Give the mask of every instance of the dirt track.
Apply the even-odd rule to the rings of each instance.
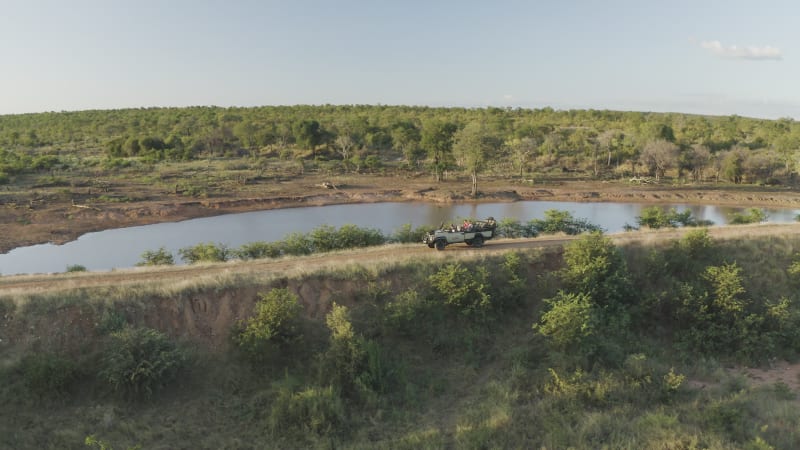
[[[480,250],[458,244],[447,247],[444,251],[438,252],[423,245],[394,245],[354,250],[329,254],[321,254],[304,257],[275,260],[239,261],[217,264],[134,269],[108,272],[70,273],[47,275],[0,276],[0,295],[20,293],[49,292],[82,288],[139,284],[166,284],[204,277],[225,276],[239,274],[278,274],[299,271],[311,271],[322,268],[352,263],[364,264],[414,257],[448,258],[452,256],[484,253],[518,248],[522,249],[560,246],[577,237],[565,236],[545,236],[531,239],[503,239],[489,242]],[[800,223],[717,227],[708,228],[711,236],[718,239],[773,235],[800,234]],[[670,229],[610,234],[616,243],[649,242],[678,238],[689,229]]]

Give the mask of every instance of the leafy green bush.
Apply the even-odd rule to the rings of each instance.
[[[454,263],[446,265],[427,278],[433,288],[443,300],[445,304],[449,305],[462,314],[479,319],[489,319],[488,313],[492,310],[492,300],[489,292],[490,288],[488,281],[488,270],[482,266],[472,269],[468,268],[460,263]]]
[[[429,336],[439,325],[442,321],[440,303],[432,301],[426,296],[421,294],[415,289],[408,289],[395,296],[392,300],[387,303],[385,309],[384,324],[388,331],[396,332],[407,337],[415,337],[421,335]]]
[[[766,221],[768,217],[766,213],[762,210],[757,208],[749,208],[746,212],[742,213],[734,213],[730,215],[729,219],[729,223],[733,225],[757,223]]]
[[[80,375],[78,365],[73,361],[62,356],[51,353],[41,353],[37,352],[25,355],[20,362],[20,367],[25,386],[33,393],[39,397],[54,396],[62,396],[68,393]]]
[[[533,328],[543,335],[549,338],[555,347],[563,351],[574,350],[579,350],[584,353],[588,353],[592,350],[597,326],[597,321],[590,297],[584,293],[568,293],[560,291],[556,296],[545,300],[549,308],[541,317],[538,323],[534,324]]]
[[[302,308],[296,295],[284,288],[276,288],[265,294],[259,294],[260,300],[256,303],[254,316],[245,321],[239,321],[238,330],[234,335],[234,342],[242,349],[250,355],[255,356],[267,350],[270,345],[280,346],[292,343],[301,337],[298,323]]]
[[[396,229],[389,240],[393,242],[406,243],[418,243],[422,241],[424,237],[431,229],[431,227],[420,226],[413,230],[411,223],[401,225],[397,230]]]
[[[531,237],[535,237],[537,234],[531,235],[531,232],[537,233],[536,227],[529,227],[522,224],[518,219],[512,218],[503,218],[498,222],[496,231],[498,236],[509,238]]]
[[[135,265],[139,266],[153,266],[174,265],[174,258],[172,254],[167,251],[165,247],[161,247],[157,250],[153,251],[148,250],[141,254],[142,260]]]
[[[351,224],[345,224],[337,230],[333,226],[324,225],[314,229],[309,235],[310,242],[313,252],[326,252],[336,250],[381,245],[387,241],[380,231],[373,229],[360,228]]]
[[[66,268],[66,272],[70,273],[75,272],[84,272],[88,270],[85,266],[77,264],[73,264],[75,265],[68,265]]]
[[[276,399],[272,404],[268,420],[268,427],[274,435],[290,437],[286,434],[306,438],[310,435],[319,436],[326,436],[339,434],[346,423],[346,413],[344,403],[332,386],[325,387],[309,387],[296,393],[286,388],[280,390]]]
[[[284,251],[284,245],[277,243],[258,241],[242,245],[241,247],[234,251],[235,257],[245,260],[268,258],[276,258],[282,255]]]
[[[529,221],[527,225],[529,229],[525,234],[529,236],[535,236],[538,234],[552,234],[561,232],[570,235],[576,235],[585,232],[595,232],[602,231],[601,227],[590,222],[585,219],[580,219],[574,218],[570,212],[553,209],[545,211],[545,219],[534,219]]]
[[[132,399],[148,398],[156,391],[172,382],[187,359],[184,353],[162,333],[153,329],[141,327],[127,327],[110,335],[111,339],[102,356],[100,376],[114,391]]]
[[[666,212],[662,207],[652,206],[643,209],[641,213],[637,218],[637,222],[640,227],[645,226],[652,229],[665,228],[673,228],[681,226],[708,226],[713,224],[713,221],[698,220],[692,216],[691,210],[687,210],[680,212],[673,208]]]
[[[193,264],[201,262],[223,262],[228,260],[232,254],[231,250],[223,243],[216,244],[208,242],[210,243],[201,243],[191,247],[180,248],[178,251],[182,259],[188,263]]]
[[[364,341],[362,337],[356,334],[349,317],[349,310],[345,306],[341,306],[334,303],[331,310],[326,317],[326,323],[331,333],[329,348],[322,357],[320,377],[321,384],[330,384],[337,387],[349,395],[354,394],[356,389],[356,381],[363,369],[366,355],[364,347]]]
[[[4,172],[0,171],[0,185],[4,185],[9,183],[10,182],[10,178],[9,175]]]
[[[110,309],[104,310],[96,327],[97,332],[102,335],[105,335],[120,331],[127,325],[127,319],[123,314],[117,311]]]

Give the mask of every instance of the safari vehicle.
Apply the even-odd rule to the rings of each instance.
[[[497,225],[494,217],[490,217],[485,220],[472,222],[467,221],[462,225],[457,227],[453,225],[435,230],[428,233],[423,239],[423,243],[427,244],[429,248],[435,248],[443,251],[448,244],[464,243],[469,246],[480,247],[483,245],[485,240],[493,239]]]

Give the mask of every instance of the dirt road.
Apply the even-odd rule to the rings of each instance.
[[[449,258],[510,250],[560,246],[578,237],[558,235],[526,239],[501,239],[489,242],[482,248],[476,249],[459,244],[449,246],[443,251],[432,250],[421,244],[392,245],[275,260],[237,261],[216,264],[129,269],[106,272],[72,273],[45,275],[0,276],[0,295],[52,292],[82,288],[142,284],[172,284],[196,278],[269,273],[274,275],[287,274],[300,271],[309,272],[324,268],[356,263],[366,265],[374,263],[424,257],[431,258]],[[772,224],[718,227],[709,228],[710,235],[716,239],[739,238],[772,235],[800,234],[800,223],[794,224]],[[637,242],[653,242],[678,238],[690,229],[670,229],[666,230],[651,230],[608,235],[618,244]]]

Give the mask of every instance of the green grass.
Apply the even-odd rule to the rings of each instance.
[[[729,368],[744,364],[733,355],[709,355],[686,360],[675,346],[669,329],[644,331],[622,349],[619,364],[592,363],[559,351],[532,328],[547,306],[543,301],[565,287],[556,269],[561,266],[556,249],[520,252],[528,287],[522,303],[508,309],[486,309],[481,320],[442,300],[428,277],[453,260],[434,253],[423,259],[390,258],[364,268],[354,260],[342,266],[299,270],[288,274],[232,273],[165,285],[138,284],[38,293],[17,293],[0,296],[0,313],[12,334],[27,339],[0,344],[0,448],[84,448],[87,435],[118,449],[136,446],[174,448],[441,448],[798,448],[800,416],[796,393],[784,385],[757,384]],[[98,374],[110,335],[126,325],[157,327],[187,355],[179,377],[149,398],[131,399],[116,395]],[[250,314],[258,295],[278,286],[299,293],[307,315],[299,326],[303,338],[267,358],[253,359],[236,349],[229,337],[236,320]],[[714,242],[714,251],[743,268],[745,290],[757,301],[795,296],[788,272],[800,243],[796,238],[775,237]],[[337,365],[324,310],[332,301],[346,305],[355,338],[345,341],[381,357],[360,360],[358,348],[348,350],[353,366],[339,366],[336,381],[327,370]],[[622,247],[633,281],[641,282],[671,243]],[[505,255],[485,254],[457,259],[465,268],[501,267]],[[50,385],[46,373],[66,367],[65,377]],[[663,280],[648,280],[648,290],[664,290]],[[486,292],[494,299],[499,287],[489,278]],[[43,348],[50,350],[41,360],[25,359]],[[205,309],[192,310],[197,299],[205,301]],[[381,383],[363,374],[382,374]],[[59,358],[47,356],[62,348]],[[51,388],[59,395],[41,395]]]

